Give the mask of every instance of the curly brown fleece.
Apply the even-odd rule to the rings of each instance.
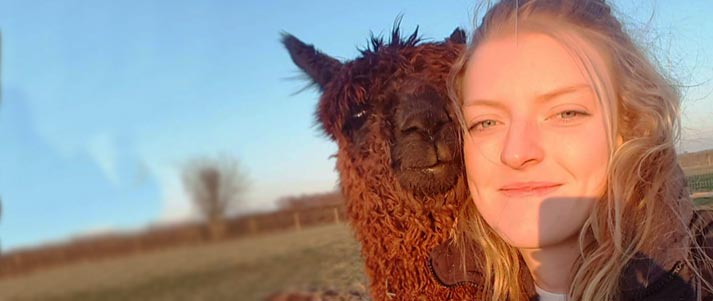
[[[370,281],[370,292],[374,300],[475,300],[476,287],[465,285],[449,289],[435,281],[431,274],[428,253],[437,245],[447,240],[454,227],[456,214],[468,193],[463,174],[457,127],[447,98],[446,81],[452,63],[463,49],[465,38],[464,32],[458,28],[445,42],[420,42],[417,32],[405,38],[401,38],[397,24],[388,43],[374,37],[369,49],[362,50],[359,58],[343,63],[322,53],[292,36],[285,34],[282,39],[293,60],[322,91],[316,115],[318,123],[326,135],[338,144],[336,167],[340,177],[340,186],[346,198],[346,205],[351,225],[362,247],[361,251]],[[428,104],[447,113],[449,123],[433,125],[435,130],[427,130],[432,147],[415,138],[400,139],[398,135],[409,135],[410,127],[399,125],[409,120],[411,112],[419,108],[404,102],[415,101],[413,96],[438,95]],[[451,162],[454,170],[430,175],[428,167],[413,171],[409,166],[420,166],[419,160],[430,157]],[[407,116],[400,120],[394,116],[398,112]]]

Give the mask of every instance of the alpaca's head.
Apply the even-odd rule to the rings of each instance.
[[[370,48],[361,51],[361,56],[351,61],[341,62],[302,42],[293,36],[285,34],[282,41],[287,48],[293,60],[322,92],[316,115],[319,124],[325,133],[339,145],[338,160],[347,160],[338,166],[342,181],[368,178],[374,181],[361,185],[367,189],[372,189],[375,183],[405,191],[417,196],[440,194],[453,188],[462,172],[462,163],[456,119],[449,105],[446,82],[451,65],[463,48],[466,34],[458,28],[444,41],[426,43],[419,40],[416,32],[405,38],[400,37],[398,26],[393,30],[390,42],[385,42],[380,38],[372,38]]]

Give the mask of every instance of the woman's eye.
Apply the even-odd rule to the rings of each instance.
[[[574,110],[566,110],[568,111],[563,111],[559,113],[555,114],[554,118],[555,117],[560,120],[564,122],[569,122],[581,117],[587,116],[591,115],[585,112]]]
[[[566,111],[559,114],[562,119],[570,119],[575,117],[579,115],[580,113],[576,111]]]
[[[482,131],[486,129],[496,125],[498,123],[494,120],[483,120],[472,125],[469,129],[469,130]]]

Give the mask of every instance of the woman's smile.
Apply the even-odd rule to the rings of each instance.
[[[507,197],[519,197],[540,196],[544,196],[549,194],[559,189],[563,185],[562,183],[546,182],[514,182],[505,185],[498,190]]]

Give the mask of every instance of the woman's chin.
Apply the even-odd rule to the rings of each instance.
[[[541,249],[558,245],[569,241],[573,239],[577,239],[578,233],[558,232],[543,233],[530,231],[526,232],[519,232],[514,231],[510,232],[499,232],[500,235],[509,245],[518,249]]]

